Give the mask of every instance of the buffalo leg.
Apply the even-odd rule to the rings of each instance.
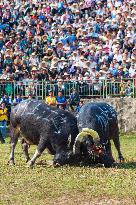
[[[114,159],[112,153],[111,146],[111,142],[109,140],[105,147],[106,149],[107,155],[111,157],[113,160],[114,162]]]
[[[116,148],[118,152],[118,157],[121,163],[122,160],[123,162],[124,160],[123,156],[121,152],[120,145],[119,136],[117,136],[113,138],[113,141]]]
[[[25,158],[26,162],[27,163],[30,159],[28,151],[29,146],[25,141],[23,138],[22,143],[22,147]]]
[[[40,141],[35,152],[35,153],[32,158],[28,163],[28,167],[32,168],[37,158],[39,158],[44,150],[45,150],[47,144],[42,140],[44,139],[40,140]]]
[[[71,133],[71,137],[70,148],[72,151],[73,153],[73,148],[75,141],[76,138],[79,133],[79,131],[77,127],[76,126],[75,124],[74,127],[75,128],[74,131],[72,126],[71,130],[73,130]]]
[[[14,165],[15,164],[14,159],[14,153],[16,145],[18,141],[18,138],[20,134],[18,130],[14,129],[14,130],[11,137],[10,148],[10,157],[8,163],[12,165]]]

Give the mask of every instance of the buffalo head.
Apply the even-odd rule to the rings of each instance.
[[[106,150],[106,146],[105,145],[101,145],[99,141],[99,136],[97,132],[91,129],[87,128],[83,128],[81,132],[80,132],[76,138],[73,150],[74,155],[79,156],[83,159],[88,160],[89,163],[94,164],[99,163],[104,164],[105,167],[111,167],[113,164],[113,158],[107,154]]]

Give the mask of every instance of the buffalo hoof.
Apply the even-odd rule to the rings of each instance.
[[[125,161],[125,160],[122,155],[121,157],[120,155],[119,160],[120,164],[121,163]]]
[[[32,169],[33,168],[33,164],[30,160],[27,164],[27,167]]]
[[[11,166],[14,166],[15,164],[14,160],[9,160],[7,164]]]
[[[107,168],[111,168],[113,165],[115,161],[114,159],[107,155],[104,155],[100,157],[100,163],[104,164],[104,167]]]
[[[28,163],[31,159],[29,158],[24,160],[26,161],[24,162]]]
[[[53,164],[54,168],[56,168],[62,166],[58,163],[54,163],[56,164]]]
[[[118,164],[119,163],[115,162],[112,164],[112,168],[118,168]]]

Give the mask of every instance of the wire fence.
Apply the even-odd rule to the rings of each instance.
[[[136,79],[123,79],[120,81],[116,81],[116,82],[111,80],[95,81],[94,83],[87,81],[69,81],[54,83],[42,81],[41,82],[37,81],[22,82],[19,81],[15,82],[4,81],[0,81],[0,94],[1,96],[4,92],[5,93],[12,97],[10,98],[15,98],[17,94],[21,94],[24,98],[27,98],[29,94],[33,95],[34,96],[38,99],[45,99],[49,92],[49,90],[52,90],[55,96],[57,95],[60,89],[67,98],[71,93],[73,88],[75,88],[79,94],[81,98],[104,98],[113,97],[130,96],[134,98],[136,98]]]

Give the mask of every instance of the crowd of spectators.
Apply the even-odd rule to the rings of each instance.
[[[118,80],[122,78],[136,78],[136,57],[135,35],[136,15],[136,5],[135,0],[65,0],[30,0],[26,1],[22,0],[14,0],[10,1],[4,0],[0,4],[0,79],[4,81],[11,80],[27,82],[44,80],[49,81],[61,79],[69,81],[74,80],[80,81],[84,80],[94,82],[100,80],[107,79]]]

